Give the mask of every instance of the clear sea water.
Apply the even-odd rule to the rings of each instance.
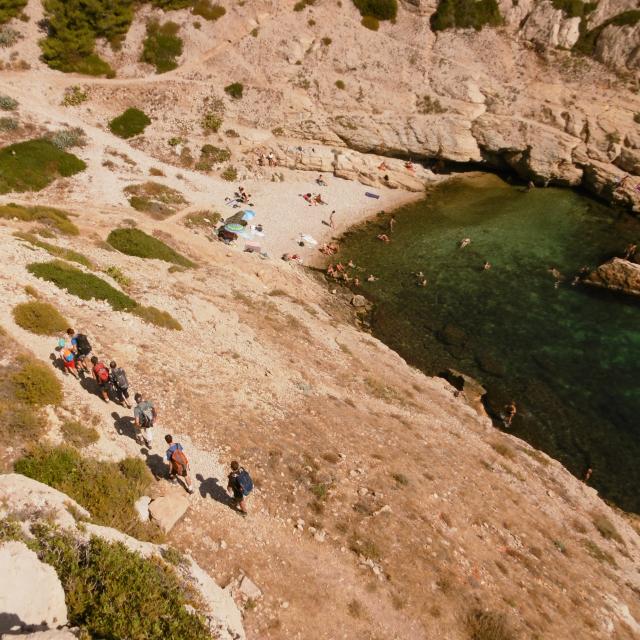
[[[488,388],[490,401],[499,408],[513,398],[519,410],[510,431],[561,461],[573,473],[581,478],[589,466],[594,470],[590,482],[607,499],[630,511],[640,512],[640,304],[638,300],[569,284],[582,266],[593,267],[612,256],[621,254],[629,242],[640,242],[640,222],[570,190],[551,188],[526,191],[490,174],[456,180],[435,189],[424,201],[395,211],[396,225],[389,245],[375,238],[388,228],[389,215],[381,215],[346,235],[338,259],[355,262],[364,294],[376,303],[372,318],[373,332],[412,364],[433,375],[451,366],[476,378]],[[423,271],[429,285],[420,288],[413,273]],[[566,279],[557,286],[550,269],[555,267]],[[365,281],[369,272],[381,278],[372,284]],[[458,247],[461,238],[472,239],[464,250]],[[484,261],[490,261],[491,269],[483,270]]]

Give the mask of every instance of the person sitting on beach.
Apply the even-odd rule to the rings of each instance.
[[[320,186],[327,186],[327,183],[323,180],[323,176],[321,175],[320,174],[316,180],[316,183]]]
[[[390,241],[389,237],[385,234],[379,234],[377,237],[377,239],[385,243],[389,243]]]
[[[464,238],[460,241],[459,246],[459,248],[462,249],[466,247],[471,243],[471,239],[469,238]]]

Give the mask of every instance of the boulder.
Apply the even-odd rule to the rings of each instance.
[[[152,520],[156,522],[165,533],[169,532],[186,512],[189,506],[189,501],[186,496],[176,493],[170,493],[151,502],[149,506],[149,513]]]
[[[134,504],[134,508],[136,511],[141,522],[148,522],[150,517],[149,511],[149,507],[151,500],[151,498],[147,496],[141,496]]]
[[[22,630],[44,630],[65,625],[67,621],[67,613],[64,590],[53,567],[40,561],[35,553],[28,548],[24,543],[16,541],[7,541],[0,546],[0,574],[3,578],[0,582],[0,633],[7,633]]]
[[[612,260],[600,266],[587,276],[584,282],[590,285],[608,289],[614,291],[618,291],[626,294],[640,296],[640,264],[619,258],[613,258]]]
[[[367,306],[367,301],[365,297],[361,295],[357,294],[352,297],[350,303],[351,301],[351,305],[357,308],[362,308]]]
[[[262,592],[258,586],[245,575],[241,578],[238,589],[241,594],[250,599],[255,600],[262,596]]]

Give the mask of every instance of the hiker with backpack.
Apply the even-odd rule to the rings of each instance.
[[[125,371],[121,367],[117,367],[116,361],[110,361],[110,381],[117,399],[121,404],[127,408],[131,408],[131,405],[128,399],[129,398],[129,394],[128,390],[129,386],[128,380]]]
[[[246,507],[246,500],[253,489],[253,482],[248,472],[235,460],[231,462],[231,472],[228,476],[228,482],[227,491],[233,498],[236,507],[239,513],[244,516],[248,513]]]
[[[92,348],[90,343],[86,335],[81,333],[76,334],[72,328],[68,328],[66,332],[69,337],[70,344],[75,354],[76,368],[79,372],[82,368],[82,371],[88,373],[89,369],[86,359],[90,355]]]
[[[64,338],[60,338],[57,343],[57,350],[59,354],[59,358],[62,364],[65,375],[69,373],[79,380],[79,375],[77,369],[76,369],[75,354],[70,344],[65,341]]]
[[[96,356],[92,356],[91,360],[92,366],[92,372],[95,380],[99,388],[101,396],[106,403],[108,403],[110,399],[109,397],[110,377],[109,371],[105,364],[99,360]]]
[[[171,434],[166,434],[165,440],[169,446],[166,452],[166,459],[169,463],[170,467],[169,476],[169,480],[174,483],[177,482],[176,478],[180,477],[184,478],[186,489],[190,494],[194,493],[193,484],[190,475],[189,463],[181,443],[174,443]]]
[[[157,416],[157,412],[152,402],[144,399],[142,393],[136,393],[134,397],[136,404],[134,408],[134,418],[136,427],[141,431],[144,442],[148,448],[152,448],[153,428]]]

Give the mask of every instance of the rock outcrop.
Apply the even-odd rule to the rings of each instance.
[[[587,276],[587,278],[583,281],[587,284],[631,295],[640,296],[640,265],[620,258],[615,258],[600,266]]]

